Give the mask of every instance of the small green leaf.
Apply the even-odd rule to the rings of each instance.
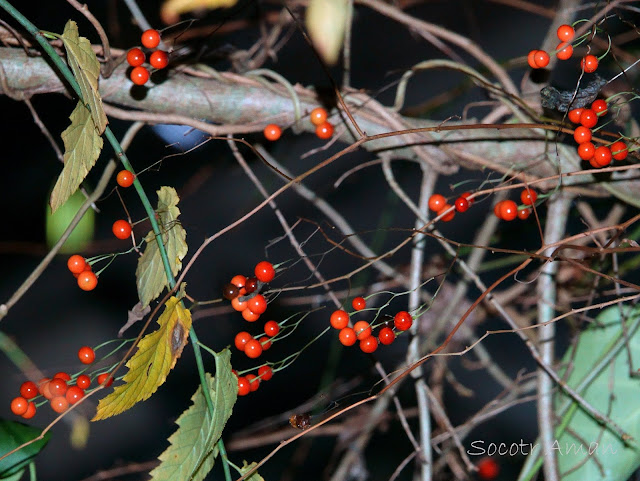
[[[0,478],[1,481],[20,481],[23,476],[25,472],[25,469],[22,469],[22,470],[15,473],[7,477],[4,477]]]
[[[177,206],[179,199],[174,188],[163,186],[158,192],[158,203],[157,214],[163,241],[166,249],[172,274],[176,275],[182,267],[182,260],[186,255],[188,248],[186,241],[186,232],[177,220],[181,212]],[[142,306],[146,307],[153,300],[158,297],[168,283],[159,249],[154,233],[150,231],[145,238],[146,246],[144,253],[139,259],[136,271],[136,277],[138,293]]]
[[[90,110],[98,134],[102,134],[106,127],[108,120],[104,111],[101,98],[98,89],[98,80],[100,73],[100,65],[88,39],[79,36],[77,24],[70,19],[65,26],[63,34],[61,38],[64,44],[67,54],[68,63],[80,87],[84,103],[87,105]]]
[[[46,205],[46,239],[48,248],[51,248],[59,239],[86,200],[85,196],[79,191],[77,191],[53,214],[49,205]],[[62,254],[76,253],[85,249],[93,237],[95,226],[95,213],[93,209],[88,209],[62,246],[59,252]]]
[[[248,464],[246,460],[243,460],[243,465],[240,469],[241,476],[245,475],[255,468],[257,464],[255,461],[250,464]],[[252,475],[248,477],[245,481],[264,481],[264,479],[256,470]]]
[[[27,442],[36,438],[41,434],[42,430],[21,423],[5,420],[0,420],[0,457]],[[32,443],[12,454],[0,460],[0,478],[7,478],[23,470],[24,467],[33,460],[38,453],[42,450],[49,440],[51,432],[47,432],[42,439]]]
[[[165,305],[165,309],[157,321],[160,326],[157,330],[145,336],[138,345],[138,351],[125,363],[129,370],[123,378],[124,384],[117,386],[114,391],[99,401],[97,412],[92,421],[101,420],[121,413],[129,409],[137,403],[150,397],[165,381],[170,371],[174,367],[184,348],[192,323],[191,314],[176,297],[171,297]]]
[[[343,44],[346,26],[346,22],[349,4],[346,0],[310,0],[306,14],[306,25],[311,39],[319,54],[328,65],[334,65],[338,60]]]
[[[104,142],[95,130],[89,110],[79,101],[70,116],[71,124],[61,135],[65,146],[64,161],[64,167],[56,182],[50,197],[50,204],[53,213],[75,193],[98,158]]]
[[[154,481],[202,481],[212,468],[218,452],[216,444],[220,438],[227,421],[231,415],[237,396],[237,379],[231,370],[230,357],[230,351],[226,349],[215,356],[216,370],[216,375],[213,379],[207,372],[206,377],[214,407],[213,419],[209,412],[204,394],[200,385],[192,398],[193,404],[176,420],[179,428],[169,439],[170,445],[159,457],[161,464],[149,473]],[[254,481],[259,480],[250,478]]]

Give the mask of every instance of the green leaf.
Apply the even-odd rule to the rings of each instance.
[[[218,452],[216,445],[231,414],[237,397],[237,379],[231,370],[230,357],[230,351],[226,349],[215,356],[216,375],[213,379],[207,372],[206,377],[214,407],[213,419],[209,412],[204,394],[200,385],[192,398],[193,404],[178,418],[177,423],[179,428],[169,439],[170,445],[159,457],[161,464],[149,473],[153,480],[179,481],[188,480],[199,481],[203,480],[212,468]]]
[[[580,335],[575,352],[567,352],[562,363],[572,367],[566,382],[575,389],[609,353],[614,355],[586,388],[580,391],[585,400],[600,412],[605,413],[635,439],[636,447],[626,446],[615,433],[598,423],[580,408],[568,411],[568,424],[554,444],[559,468],[563,481],[601,480],[606,481],[625,481],[640,465],[640,451],[637,447],[640,433],[640,379],[630,376],[630,369],[637,370],[640,362],[637,355],[640,351],[640,310],[626,307],[621,310],[628,318],[624,320],[629,335],[628,347],[633,356],[633,366],[629,365],[628,351],[624,346],[623,322],[620,309],[616,306],[603,311],[597,318],[595,323]],[[556,407],[564,406],[571,400],[565,393],[556,396]]]
[[[255,461],[248,465],[247,461],[243,460],[243,465],[240,469],[241,476],[245,475],[255,468],[257,464]],[[248,477],[245,481],[264,481],[264,479],[256,470],[252,475]]]
[[[86,200],[85,196],[79,191],[77,191],[53,214],[49,205],[46,206],[46,239],[48,248],[51,248],[59,239]],[[93,237],[95,226],[95,213],[93,209],[88,209],[62,246],[59,252],[63,254],[77,253],[85,249]]]
[[[92,421],[104,419],[121,413],[129,409],[137,403],[150,397],[165,381],[170,370],[174,367],[184,348],[192,323],[191,314],[176,297],[171,297],[165,305],[165,310],[158,320],[159,329],[145,336],[138,345],[138,351],[125,363],[129,370],[123,378],[124,384],[117,386],[114,391],[99,401],[97,412]]]
[[[163,186],[158,192],[158,204],[157,213],[163,240],[167,253],[172,274],[176,275],[182,267],[182,260],[186,255],[188,248],[186,241],[186,232],[178,221],[180,211],[177,206],[179,199],[174,188]],[[139,259],[136,274],[137,288],[142,307],[146,307],[153,300],[158,297],[168,283],[159,249],[154,233],[150,231],[145,238],[146,246],[144,253]]]
[[[27,442],[36,438],[41,434],[42,430],[17,422],[4,420],[0,420],[0,457]],[[49,440],[50,436],[50,432],[46,432],[43,438],[30,444],[16,452],[0,460],[0,478],[6,478],[23,470],[24,467],[33,460],[38,453],[42,450]]]
[[[102,134],[104,131],[108,122],[106,115],[103,109],[102,101],[98,89],[98,80],[100,73],[100,65],[88,39],[79,36],[77,24],[70,19],[65,26],[63,34],[61,38],[64,44],[67,54],[68,63],[79,85],[82,94],[83,100],[90,110],[98,134]]]
[[[338,60],[343,44],[346,26],[346,22],[349,5],[348,1],[344,0],[310,0],[306,14],[306,25],[311,39],[319,54],[328,65],[334,65]]]
[[[55,213],[58,208],[62,205],[75,193],[98,158],[103,145],[103,140],[97,132],[91,120],[90,111],[79,101],[70,116],[71,124],[61,135],[65,146],[64,161],[64,167],[54,186],[50,199],[51,210]]]
[[[25,469],[22,469],[22,470],[15,473],[7,477],[1,477],[0,480],[3,481],[20,481],[23,476],[25,472]]]

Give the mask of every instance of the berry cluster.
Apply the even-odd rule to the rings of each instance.
[[[316,107],[310,114],[310,120],[313,125],[316,126],[315,132],[317,137],[324,140],[330,139],[333,135],[334,129],[333,125],[328,120],[328,113],[323,107]],[[265,138],[270,141],[276,141],[281,137],[282,131],[281,127],[275,124],[268,124],[263,131]]]
[[[133,83],[137,85],[144,85],[149,79],[150,74],[147,68],[143,66],[146,56],[142,49],[136,47],[129,50],[127,54],[127,63],[134,68],[130,71],[130,78]],[[157,48],[160,42],[160,33],[154,29],[149,29],[144,31],[141,37],[141,42],[144,47],[148,49],[153,49]],[[168,66],[169,60],[167,52],[160,50],[154,50],[149,57],[149,64],[156,69],[162,69]]]
[[[49,402],[53,410],[57,413],[62,413],[85,396],[85,391],[91,386],[91,377],[85,374],[80,374],[73,378],[68,373],[60,371],[51,378],[42,378],[37,384],[32,381],[25,381],[20,388],[20,395],[11,401],[10,408],[13,413],[26,419],[30,419],[36,414],[37,408],[35,402],[40,395],[46,400],[42,404]],[[83,364],[91,364],[95,359],[95,352],[91,347],[83,346],[78,350],[78,357]],[[96,377],[98,385],[104,384],[110,373],[102,373]],[[111,385],[113,379],[111,377],[106,385]]]
[[[620,140],[614,142],[608,145],[603,145],[596,148],[591,141],[592,137],[592,128],[596,126],[599,117],[607,114],[608,110],[608,106],[606,101],[602,99],[597,99],[592,103],[591,108],[579,108],[568,111],[568,117],[571,122],[575,124],[581,124],[574,130],[574,139],[578,145],[577,153],[582,160],[588,161],[593,168],[601,168],[610,164],[612,159],[619,160],[623,160],[628,156],[628,152],[626,144]]]
[[[520,207],[512,200],[504,200],[497,203],[494,207],[494,212],[495,216],[502,220],[511,221],[515,219],[516,217],[522,220],[528,219],[532,212],[530,206],[534,205],[538,197],[537,193],[531,188],[521,190],[520,199],[524,207]]]
[[[82,256],[75,254],[68,259],[67,266],[69,270],[77,280],[77,283],[80,288],[85,291],[92,291],[97,285],[98,280],[96,275],[92,270],[91,266]]]
[[[572,26],[564,24],[559,27],[557,31],[557,35],[560,42],[556,48],[555,54],[558,59],[563,60],[567,60],[571,58],[573,54],[573,47],[571,43],[574,39],[575,35],[575,31]],[[529,66],[534,69],[544,68],[549,64],[550,58],[549,54],[543,50],[531,50],[527,58]],[[598,67],[598,58],[593,55],[589,54],[581,59],[581,68],[588,73],[592,73],[596,71]]]
[[[388,345],[392,344],[396,337],[396,333],[394,329],[398,331],[405,331],[409,329],[414,321],[412,317],[407,311],[401,311],[395,314],[393,321],[390,320],[380,324],[372,326],[367,321],[361,320],[354,323],[353,327],[349,327],[349,314],[345,311],[340,309],[333,312],[330,317],[330,325],[335,329],[339,330],[339,340],[345,346],[351,346],[360,340],[360,349],[366,353],[372,353],[377,350],[379,344]],[[366,300],[361,297],[357,297],[352,300],[352,306],[356,312],[366,308]],[[372,331],[378,327],[380,327],[376,337]]]
[[[450,222],[455,216],[456,211],[461,213],[466,212],[473,203],[473,199],[469,199],[471,192],[465,192],[458,197],[455,201],[455,210],[452,210],[439,219],[444,222]],[[434,194],[429,198],[428,205],[429,209],[434,212],[439,216],[446,211],[453,207],[449,204],[448,205],[446,198],[440,194]]]
[[[234,371],[238,379],[238,396],[245,396],[251,392],[256,391],[262,381],[267,381],[271,379],[273,375],[273,371],[271,367],[267,365],[262,365],[258,370],[258,375],[251,374],[247,374],[243,376],[238,376],[237,372]]]

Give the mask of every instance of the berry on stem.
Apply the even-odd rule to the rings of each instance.
[[[258,340],[252,339],[245,344],[244,351],[248,357],[253,359],[257,358],[261,355],[263,351],[263,346]]]
[[[341,343],[345,346],[352,346],[357,340],[356,332],[351,327],[346,327],[341,329],[339,333],[339,339]]]
[[[355,332],[358,340],[362,340],[372,336],[372,331],[370,325],[367,321],[357,321],[354,325],[353,329]]]
[[[522,209],[518,209],[517,216],[519,219],[523,220],[527,219],[530,215],[532,211],[530,208],[524,208]]]
[[[520,197],[522,204],[527,205],[533,205],[537,199],[537,194],[533,189],[529,188],[530,189],[523,189],[520,195]]]
[[[27,412],[29,401],[23,397],[21,396],[15,398],[11,401],[10,408],[13,414],[21,416]]]
[[[239,293],[239,289],[234,285],[230,283],[229,283],[224,286],[223,285],[222,294],[224,298],[230,301],[238,297]]]
[[[77,386],[72,386],[68,388],[68,389],[65,395],[66,400],[72,405],[76,403],[83,398],[85,394],[83,389]]]
[[[247,308],[251,310],[254,314],[261,315],[266,311],[267,307],[267,302],[262,294],[258,294],[253,297],[247,301]]]
[[[264,381],[267,381],[271,379],[273,375],[273,371],[271,367],[267,365],[262,365],[258,370],[258,374],[260,378]]]
[[[282,130],[278,125],[274,124],[269,124],[264,128],[263,133],[266,139],[270,141],[274,141],[278,140],[281,136],[282,132]]]
[[[52,377],[62,379],[66,381],[70,381],[71,380],[71,376],[67,373],[63,371],[57,373]]]
[[[581,125],[576,128],[573,136],[575,141],[579,144],[590,141],[592,137],[592,133],[590,129]]]
[[[68,408],[69,407],[69,403],[65,397],[63,396],[56,396],[51,399],[50,404],[51,404],[51,408],[57,413],[61,413],[65,412]]]
[[[596,71],[598,67],[598,58],[593,55],[586,55],[582,60],[581,62],[581,66],[584,71],[588,73],[592,73]]]
[[[132,229],[130,224],[125,220],[122,219],[115,221],[112,227],[112,231],[115,236],[119,239],[123,240],[128,238],[131,234]]]
[[[506,200],[501,203],[500,208],[500,218],[506,221],[510,221],[514,220],[517,216],[517,206],[515,202],[511,200]]]
[[[21,416],[25,419],[30,419],[34,417],[36,413],[37,409],[34,402],[29,402],[28,404],[27,411]]]
[[[266,336],[263,336],[259,338],[258,341],[261,345],[263,350],[264,351],[268,350],[271,346],[272,344],[270,338]]]
[[[536,69],[538,68],[535,62],[535,55],[537,51],[538,50],[532,50],[528,53],[527,60],[528,64],[532,69]]]
[[[591,109],[583,109],[580,115],[580,124],[587,128],[593,128],[597,124],[598,118],[597,114]]]
[[[38,385],[38,389],[41,395],[43,395],[46,399],[50,399],[53,397],[49,389],[49,386],[50,378],[43,378],[39,381]]]
[[[130,76],[131,81],[136,85],[143,86],[149,79],[149,73],[147,69],[143,66],[134,67],[131,71]]]
[[[584,109],[582,108],[576,108],[578,109],[573,109],[568,112],[568,117],[571,122],[575,124],[580,124],[580,120],[581,114]]]
[[[271,262],[265,261],[260,261],[256,266],[254,270],[255,277],[260,281],[264,283],[268,283],[272,281],[275,276],[275,270]]]
[[[569,42],[573,39],[575,35],[575,31],[573,27],[566,24],[564,24],[557,28],[557,35],[558,39],[564,42]]]
[[[608,111],[608,106],[606,101],[602,99],[597,99],[592,103],[591,108],[598,116],[602,116],[605,115]]]
[[[340,330],[346,328],[348,324],[349,320],[349,316],[346,311],[342,310],[336,310],[331,314],[330,319],[330,323],[333,328]]]
[[[167,53],[161,50],[155,50],[151,55],[149,61],[150,65],[156,69],[161,69],[166,68],[169,62],[169,58]]]
[[[244,289],[246,294],[250,294],[256,291],[259,287],[258,280],[256,277],[252,277],[247,279]]]
[[[145,55],[143,51],[139,48],[136,47],[131,49],[127,52],[127,61],[130,66],[135,67],[141,66],[145,60]]]
[[[534,55],[534,63],[536,64],[537,68],[542,68],[546,67],[549,63],[550,59],[549,55],[546,51],[542,50],[537,50],[535,54]]]
[[[143,32],[141,36],[141,42],[143,46],[149,49],[153,49],[159,46],[160,40],[160,34],[157,30],[153,29],[148,29]]]
[[[89,271],[84,271],[78,275],[77,283],[80,288],[85,291],[90,291],[96,288],[98,282],[97,277],[93,272]]]
[[[400,331],[405,331],[411,328],[413,320],[412,316],[406,311],[399,311],[394,317],[394,324],[396,328]]]
[[[87,264],[85,258],[77,254],[70,257],[67,262],[67,266],[70,272],[74,274],[79,274],[84,271]]]
[[[443,222],[448,222],[452,220],[455,216],[456,209],[453,209],[449,211],[449,212],[442,216],[440,220]],[[452,206],[448,204],[445,203],[441,210],[437,211],[437,216],[441,215],[446,211],[452,208]]]
[[[38,388],[36,384],[32,381],[26,381],[21,385],[20,390],[20,395],[28,400],[33,398],[38,395]]]
[[[446,201],[445,197],[440,194],[434,194],[429,197],[428,205],[429,209],[433,211],[433,212],[437,212],[441,210],[446,203]]]
[[[249,383],[250,389],[251,393],[252,392],[256,391],[259,387],[260,383],[260,379],[258,379],[256,375],[252,374],[247,374],[245,377]]]
[[[251,309],[247,308],[242,311],[242,317],[248,322],[253,322],[257,321],[260,317],[260,314],[257,314],[251,311]]]
[[[468,210],[469,206],[470,206],[469,201],[464,197],[461,196],[456,199],[455,204],[456,211],[462,213]]]
[[[68,388],[66,381],[63,379],[57,378],[53,378],[49,383],[49,390],[53,397],[60,396],[64,396]]]
[[[240,396],[244,396],[248,395],[251,391],[250,385],[248,380],[245,376],[242,376],[238,377],[238,395]]]
[[[83,364],[91,364],[95,359],[95,353],[93,349],[91,347],[87,346],[82,346],[78,351],[78,357]]]
[[[377,349],[378,345],[378,340],[377,338],[373,336],[368,336],[370,337],[365,338],[360,341],[360,348],[363,352],[368,353],[372,353]]]
[[[230,283],[234,285],[239,289],[243,288],[244,287],[247,280],[246,276],[240,275],[236,275],[231,279]]]
[[[610,164],[612,159],[612,154],[610,148],[606,146],[600,146],[595,149],[593,158],[593,162],[600,167],[604,167]]]
[[[573,54],[573,46],[566,42],[562,42],[557,45],[556,50],[556,57],[561,60],[567,60],[571,58]]]
[[[333,125],[330,122],[326,121],[316,126],[315,132],[317,137],[324,140],[330,139],[333,135],[334,129]]]
[[[627,157],[628,153],[627,147],[625,143],[621,141],[615,141],[610,147],[612,155],[615,160],[623,160]]]
[[[237,349],[241,350],[239,351],[244,351],[245,347],[247,343],[248,342],[254,338],[249,333],[245,331],[242,331],[235,335],[234,343]]]
[[[310,114],[310,120],[313,125],[317,126],[322,124],[327,121],[328,115],[325,109],[321,107],[317,107],[312,110]]]
[[[270,320],[265,323],[264,327],[264,331],[267,336],[272,337],[276,336],[279,332],[280,331],[280,327],[278,323],[273,320]]]
[[[593,143],[589,142],[586,142],[579,145],[577,150],[579,157],[583,160],[588,161],[592,159],[594,155],[595,151],[595,147]]]
[[[113,381],[113,377],[110,378],[106,384],[105,383],[106,380],[110,373],[106,372],[99,375],[97,379],[97,385],[101,385],[105,384],[106,388],[112,385]]]
[[[387,327],[383,327],[379,332],[378,337],[380,343],[384,345],[388,345],[392,344],[395,339],[395,333],[391,328]]]
[[[121,170],[116,177],[116,181],[118,185],[124,188],[130,187],[133,183],[135,177],[133,173],[127,170]]]
[[[231,301],[231,304],[233,308],[233,309],[239,312],[240,312],[244,311],[247,307],[247,301],[240,301],[238,296]]]
[[[85,374],[81,374],[76,380],[76,386],[84,390],[85,390],[90,387],[91,383],[90,377]]]
[[[363,297],[357,296],[359,297],[355,297],[352,301],[352,305],[353,309],[357,311],[365,309],[366,305],[366,301]]]

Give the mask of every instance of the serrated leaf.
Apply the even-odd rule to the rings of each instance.
[[[570,350],[564,357],[563,364],[571,363],[572,369],[566,382],[575,389],[585,377],[590,374],[617,342],[620,347],[608,364],[581,393],[582,397],[599,412],[605,413],[635,439],[635,447],[626,446],[615,433],[599,424],[580,408],[576,409],[567,426],[554,444],[563,481],[581,481],[595,479],[605,481],[625,481],[640,465],[640,450],[637,443],[640,438],[640,379],[631,376],[630,369],[638,370],[638,360],[633,356],[633,366],[629,365],[628,351],[620,341],[624,340],[623,321],[628,331],[628,348],[631,353],[640,353],[639,310],[615,306],[602,312],[591,326],[580,335],[575,352]],[[563,392],[556,397],[556,406],[562,406],[571,399]],[[621,312],[629,317],[621,320]]]
[[[53,213],[75,193],[84,179],[95,163],[99,156],[103,146],[103,140],[97,132],[91,119],[90,111],[79,101],[70,116],[71,124],[61,135],[65,146],[64,159],[64,167],[58,178],[51,194],[50,201],[51,209]]]
[[[175,276],[182,267],[182,260],[186,255],[188,248],[186,241],[186,233],[178,221],[180,211],[177,206],[179,199],[174,188],[163,186],[158,192],[158,207],[156,211],[164,245],[166,249],[172,274]],[[145,238],[146,246],[144,253],[139,259],[136,271],[136,279],[139,298],[143,307],[147,306],[150,302],[158,297],[168,283],[159,248],[154,234],[151,230]]]
[[[93,121],[98,134],[102,134],[104,131],[108,122],[106,115],[103,109],[102,100],[98,90],[98,80],[100,73],[100,65],[88,39],[80,36],[77,25],[74,21],[69,20],[65,26],[63,34],[61,38],[64,44],[67,54],[67,59],[70,67],[79,85],[82,95],[84,103],[89,107]]]
[[[180,302],[177,298],[171,297],[167,302],[163,313],[157,321],[160,326],[156,331],[145,336],[138,345],[138,351],[127,361],[126,365],[129,369],[123,378],[124,384],[117,386],[112,393],[100,400],[96,414],[92,421],[104,419],[121,413],[129,409],[137,403],[148,398],[164,383],[169,372],[175,365],[187,341],[187,337],[192,324],[191,313]]]
[[[310,0],[306,13],[306,25],[311,39],[319,54],[328,65],[334,65],[338,60],[343,44],[346,26],[346,22],[349,5],[347,0]]]
[[[25,443],[34,439],[40,435],[43,430],[17,422],[4,420],[0,420],[0,457]],[[35,457],[44,447],[50,439],[50,432],[47,432],[42,439],[32,443],[10,455],[0,460],[0,478],[7,478],[17,473],[22,471],[25,466],[32,461]]]
[[[246,460],[243,460],[243,465],[240,469],[241,476],[245,475],[255,468],[257,464],[255,461],[250,464],[248,464]],[[252,475],[245,479],[245,481],[264,481],[264,479],[256,470]]]
[[[237,396],[237,379],[232,372],[230,362],[230,351],[226,349],[215,356],[216,368],[216,375],[213,379],[207,372],[206,377],[214,407],[213,419],[210,414],[201,385],[192,398],[193,404],[177,419],[178,429],[169,439],[170,445],[159,457],[161,464],[149,473],[153,480],[162,481],[202,481],[212,468],[218,452],[216,444],[220,438],[227,421],[231,415]]]

